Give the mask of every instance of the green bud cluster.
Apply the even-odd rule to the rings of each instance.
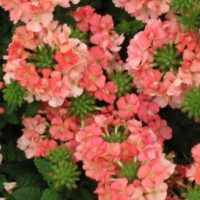
[[[32,52],[31,51],[29,58],[27,60],[28,62],[33,64],[35,65],[37,69],[42,69],[49,68],[53,69],[56,63],[55,58],[54,60],[54,55],[56,50],[50,46],[45,44],[43,44],[39,46]]]
[[[10,108],[15,109],[18,107],[21,107],[24,102],[25,93],[25,89],[24,88],[20,86],[18,82],[15,81],[11,83],[6,85],[4,89],[3,90],[3,97],[4,99],[7,103]]]
[[[187,91],[184,98],[183,103],[183,111],[188,113],[188,115],[191,119],[192,118],[194,117],[195,119],[200,118],[200,88],[194,87],[196,88],[192,88],[192,89]]]
[[[152,65],[154,67],[159,69],[164,73],[170,70],[172,70],[177,71],[180,66],[181,66],[182,62],[182,58],[179,54],[175,46],[171,41],[167,46],[162,48],[158,48],[154,53],[154,61]]]
[[[117,71],[112,73],[110,77],[110,79],[114,82],[117,87],[118,88],[117,93],[119,96],[122,96],[130,92],[131,92],[133,79],[132,76],[129,75],[122,70],[120,69],[118,70]]]
[[[84,117],[89,115],[93,113],[96,109],[95,98],[91,96],[85,92],[80,96],[72,99],[71,100],[71,104],[69,108],[69,109],[72,114],[73,115],[80,118],[80,119],[84,119]]]
[[[192,187],[189,187],[187,191],[185,200],[199,200],[200,198],[200,187],[196,186]]]
[[[109,131],[110,130],[106,131],[106,132],[103,136],[104,140],[110,143],[121,143],[127,140],[128,135],[125,134],[125,130],[124,127],[119,126],[115,126],[117,127],[114,127],[114,129],[112,129]]]
[[[134,159],[132,162],[128,163],[124,163],[124,164],[120,162],[118,162],[118,164],[120,167],[120,171],[118,173],[118,177],[122,178],[124,177],[128,179],[130,181],[128,182],[133,182],[137,177],[137,173],[140,165],[137,159]]]

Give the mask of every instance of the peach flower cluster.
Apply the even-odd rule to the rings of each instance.
[[[13,37],[8,49],[8,55],[4,57],[7,61],[3,69],[5,73],[4,78],[5,83],[8,84],[16,80],[22,87],[26,89],[26,99],[29,103],[35,99],[43,101],[54,107],[62,105],[66,97],[76,97],[80,95],[83,90],[79,85],[80,80],[81,80],[83,73],[87,66],[87,46],[78,39],[70,37],[71,29],[66,25],[58,25],[58,22],[53,21],[48,28],[43,28],[41,32],[37,33],[27,30],[25,26],[18,27]]]
[[[175,20],[173,19],[162,22],[161,20],[153,20],[149,21],[144,30],[136,34],[129,44],[128,49],[127,68],[129,72],[134,78],[134,83],[139,92],[143,92],[152,97],[162,108],[169,104],[176,109],[181,107],[183,98],[186,91],[191,88],[200,86],[200,48],[196,40],[195,34],[192,32],[183,32],[181,25]]]
[[[70,7],[71,3],[76,4],[81,0],[0,0],[0,6],[2,6],[5,10],[10,12],[10,18],[15,24],[21,20],[22,22],[26,23],[26,26],[28,30],[38,32],[42,30],[42,27],[46,27],[50,24],[53,19],[53,13],[55,6],[60,5],[58,6],[66,7]]]
[[[73,117],[69,116],[69,114],[66,109],[61,107],[57,108],[53,108],[45,105],[39,112],[36,116],[32,117],[24,117],[22,121],[24,128],[22,129],[23,135],[18,139],[17,144],[18,148],[25,152],[25,154],[28,159],[35,157],[43,157],[47,156],[48,152],[57,147],[61,143],[65,145],[74,151],[76,146],[75,135],[78,130],[79,126],[77,120]]]
[[[174,171],[175,165],[165,158],[165,154],[163,154],[163,143],[165,139],[170,139],[172,135],[171,129],[167,125],[166,121],[161,119],[158,114],[159,110],[159,106],[155,103],[152,103],[147,97],[140,95],[139,97],[134,94],[129,94],[118,99],[117,104],[117,109],[111,109],[102,111],[100,114],[96,114],[90,122],[76,134],[76,140],[78,143],[75,154],[76,159],[82,161],[86,175],[99,182],[96,191],[100,200],[136,200],[140,199],[149,200],[154,199],[165,200],[167,193],[167,185],[165,182]],[[130,163],[135,164],[138,163],[138,168],[135,173],[135,177],[125,177],[125,175],[120,173],[123,167]]]
[[[128,13],[132,16],[136,18],[138,20],[140,20],[144,22],[147,22],[152,19],[156,19],[161,15],[168,12],[170,7],[171,0],[112,0],[116,7],[122,8]]]
[[[119,51],[124,40],[124,37],[122,33],[122,35],[118,35],[114,30],[114,22],[111,15],[107,15],[109,14],[103,16],[95,12],[95,9],[90,6],[83,6],[85,7],[80,7],[74,12],[72,14],[77,23],[77,28],[78,28],[83,32],[89,32],[90,36],[89,41],[100,48],[104,51],[106,56],[104,57],[108,57],[108,56],[112,57],[114,53]]]

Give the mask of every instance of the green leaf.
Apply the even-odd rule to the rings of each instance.
[[[0,175],[0,192],[4,191],[3,190],[3,183],[6,182],[7,182],[7,180],[5,176],[6,175]]]
[[[24,154],[18,149],[17,149],[15,144],[11,143],[5,145],[3,145],[2,148],[3,157],[5,161],[23,161],[24,159]]]
[[[45,181],[50,184],[51,183],[51,179],[49,175],[52,171],[51,165],[45,160],[43,159],[36,159],[35,158],[34,163],[39,172],[40,173],[41,173]]]
[[[23,113],[27,116],[35,116],[37,113],[41,105],[41,102],[37,101],[34,101],[34,102],[27,105],[25,109],[25,113]]]
[[[49,189],[45,189],[42,194],[41,200],[58,200],[58,196],[57,192],[56,192],[53,190]]]
[[[12,197],[16,198],[14,199],[16,200],[39,200],[40,198],[40,192],[39,188],[33,187],[25,187],[17,189],[13,192]]]

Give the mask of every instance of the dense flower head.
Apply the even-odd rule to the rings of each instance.
[[[0,2],[0,6],[2,6],[5,10],[10,12],[10,18],[15,24],[20,20],[25,23],[28,30],[38,32],[42,30],[42,27],[46,27],[50,24],[53,19],[53,13],[55,6],[60,5],[58,6],[66,7],[70,7],[72,2],[72,4],[76,4],[81,0],[41,0],[37,1],[33,0],[11,0],[13,1],[5,0],[1,0]]]
[[[91,43],[99,47],[106,53],[103,54],[109,54],[110,56],[114,56],[110,53],[110,51],[113,53],[119,52],[119,51],[124,40],[124,37],[122,33],[122,35],[118,35],[114,30],[114,22],[112,16],[107,14],[107,15],[102,16],[102,15],[96,13],[94,9],[90,6],[83,6],[85,7],[80,7],[74,12],[72,14],[77,23],[77,28],[84,32],[90,32],[90,37],[89,39]]]
[[[66,97],[75,97],[81,95],[83,89],[78,85],[87,66],[86,55],[87,57],[87,48],[85,44],[74,38],[70,38],[71,29],[66,25],[60,26],[57,22],[53,22],[48,28],[43,28],[40,33],[36,33],[26,30],[23,26],[16,29],[16,32],[8,49],[8,56],[6,56],[7,63],[5,64],[4,69],[5,74],[4,79],[7,84],[9,84],[13,81],[17,81],[27,92],[25,99],[29,102],[33,101],[33,98],[46,102],[53,107],[57,107],[63,104]],[[18,50],[14,51],[17,45]]]
[[[179,162],[178,155],[180,150],[174,149],[176,137],[185,125],[187,119],[175,124],[166,114],[176,113],[179,108],[199,123],[200,71],[200,46],[199,33],[184,28],[184,23],[180,24],[173,13],[169,9],[173,0],[114,0],[106,2],[84,1],[75,7],[71,4],[78,4],[81,0],[0,0],[0,6],[10,13],[10,19],[14,22],[13,35],[7,49],[7,55],[2,57],[2,66],[0,88],[3,102],[0,102],[0,115],[6,113],[1,117],[0,132],[7,129],[7,124],[23,126],[21,134],[16,143],[18,148],[25,153],[27,159],[33,159],[37,169],[44,177],[50,187],[41,192],[41,198],[52,193],[52,197],[61,198],[63,189],[73,190],[78,186],[82,187],[86,182],[94,181],[98,184],[95,192],[100,200],[178,200],[179,192],[186,191],[185,183],[192,182],[200,186],[200,145],[196,142],[197,136],[191,139],[196,145],[191,150],[191,161],[183,149],[182,155],[187,162],[194,161],[191,165],[178,166],[171,161]],[[3,136],[2,151],[0,145],[0,165],[5,152],[12,150],[12,140],[9,147],[5,145],[7,141]],[[87,189],[81,189],[74,198],[80,195],[87,196]],[[15,118],[22,115],[21,124]],[[10,159],[5,156],[3,163]],[[94,5],[97,10],[90,5],[84,5],[88,3]],[[109,15],[104,9],[109,7]],[[67,8],[64,14],[64,9],[56,6]],[[59,20],[54,22],[53,17]],[[18,188],[16,193],[22,189]],[[168,122],[173,126],[169,127]],[[190,149],[185,145],[185,149]],[[122,8],[125,12],[118,9]]]
[[[58,144],[62,144],[66,145],[70,149],[74,149],[76,146],[75,135],[78,130],[79,124],[76,118],[72,117],[66,109],[61,107],[57,108],[52,108],[47,105],[41,108],[36,116],[32,117],[23,117],[23,121],[22,121],[24,128],[22,129],[23,135],[18,139],[17,144],[18,148],[24,151],[27,158],[38,157],[46,157],[48,154],[48,152],[56,148]]]
[[[83,162],[83,168],[87,176],[100,182],[96,191],[100,199],[131,199],[134,195],[135,187],[142,190],[141,197],[155,195],[155,191],[157,191],[158,198],[165,200],[167,193],[167,185],[163,182],[174,172],[175,166],[165,158],[165,154],[162,153],[163,141],[171,138],[171,130],[167,125],[165,120],[160,119],[158,113],[159,109],[158,105],[149,101],[148,98],[142,95],[138,97],[136,94],[127,94],[126,96],[120,97],[117,103],[117,109],[112,109],[106,113],[98,114],[94,115],[93,120],[89,121],[76,135],[76,141],[78,142],[75,154],[76,159]],[[121,186],[120,194],[111,187],[118,184],[124,183]],[[166,185],[163,189],[159,189],[162,184]],[[137,182],[140,185],[134,186]],[[149,108],[146,107],[147,104]]]
[[[186,91],[194,86],[198,87],[199,83],[198,79],[199,75],[199,46],[192,32],[182,32],[182,28],[176,20],[172,19],[167,21],[161,22],[161,20],[152,20],[148,22],[144,31],[137,33],[131,41],[128,47],[127,69],[128,69],[130,75],[132,74],[134,78],[134,83],[138,89],[138,91],[150,95],[161,107],[165,107],[169,103],[172,107],[179,108],[182,106],[183,99]]]
[[[138,20],[140,20],[144,22],[147,22],[152,19],[156,19],[161,15],[168,12],[170,7],[171,0],[130,0],[113,0],[113,4],[114,3],[116,7],[118,7],[122,8],[132,16],[136,18]]]

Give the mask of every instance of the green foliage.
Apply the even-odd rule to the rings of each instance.
[[[47,160],[43,159],[35,159],[34,162],[35,165],[38,170],[39,173],[41,173],[45,181],[47,181],[51,186],[51,179],[49,175],[52,173],[52,167]]]
[[[200,117],[200,88],[192,88],[192,89],[186,92],[183,102],[183,111],[187,112],[188,116],[191,118],[199,119]]]
[[[48,160],[53,164],[56,164],[61,161],[66,161],[71,160],[73,153],[72,155],[72,151],[69,150],[69,149],[61,147],[57,147],[57,148],[50,152],[48,156]]]
[[[35,116],[38,112],[38,111],[41,106],[41,102],[37,101],[33,101],[35,102],[29,103],[27,104],[25,108],[24,115],[27,116],[31,117]]]
[[[55,49],[50,46],[46,45],[47,44],[43,44],[39,46],[33,51],[35,52],[32,52],[27,60],[30,64],[31,63],[35,64],[36,68],[41,69],[49,68],[53,69],[56,63],[55,58],[54,60]]]
[[[103,137],[105,141],[109,142],[110,143],[121,143],[127,140],[128,136],[129,135],[125,134],[125,130],[124,127],[123,127],[115,126],[117,127],[112,128],[114,129],[108,130],[108,132],[104,133]]]
[[[8,145],[3,145],[2,147],[2,151],[4,160],[9,162],[12,161],[22,161],[24,160],[24,156],[22,152],[16,147],[16,144],[14,144],[10,142],[11,143],[6,144]]]
[[[134,159],[132,162],[128,163],[124,163],[124,164],[120,162],[119,164],[120,168],[120,170],[118,174],[118,177],[122,177],[123,179],[123,177],[127,178],[130,182],[132,182],[136,179],[138,170],[140,165],[137,159]]]
[[[6,85],[6,86],[3,90],[3,97],[5,101],[6,101],[11,110],[15,110],[17,108],[22,106],[24,102],[25,93],[25,89],[20,86],[18,82],[17,83],[16,81],[11,83]]]
[[[179,67],[180,67],[182,62],[182,58],[179,54],[174,44],[170,42],[167,46],[162,48],[158,48],[154,53],[154,61],[152,65],[154,67],[159,69],[163,72],[168,72],[166,71],[172,70],[177,71]]]
[[[76,38],[85,43],[88,43],[89,35],[86,33],[80,31],[79,29],[75,28],[73,29],[72,27],[72,32],[70,36],[71,37]]]
[[[69,110],[72,114],[73,115],[82,119],[86,116],[87,116],[95,112],[96,108],[95,98],[91,96],[85,92],[80,96],[72,99],[71,100],[71,104],[69,108]]]
[[[195,186],[193,187],[189,187],[187,192],[185,200],[199,200],[200,198],[200,187],[199,186]]]
[[[40,198],[40,192],[39,188],[35,187],[24,187],[17,189],[13,192],[12,197],[16,200],[39,200]]]
[[[45,189],[42,194],[41,200],[58,200],[58,195],[54,190],[46,189]]]
[[[80,172],[78,171],[78,167],[73,162],[67,161],[62,161],[64,162],[60,162],[55,165],[52,166],[53,172],[52,170],[51,178],[54,185],[55,189],[59,190],[63,188],[67,188],[70,190],[77,187],[76,183],[79,179],[79,176]]]
[[[184,25],[186,30],[194,29],[198,29],[200,26],[200,5],[198,0],[173,0],[171,6],[172,4],[172,8],[176,14],[179,21]]]
[[[80,173],[77,166],[72,160],[72,154],[67,148],[63,147],[59,147],[54,150],[50,152],[48,157],[45,159],[35,159],[34,162],[39,172],[43,175],[45,181],[46,180],[51,188],[51,185],[54,189],[59,190],[66,188],[70,190],[74,188],[76,188],[76,183],[79,179],[79,175]]]
[[[123,33],[129,36],[133,35],[138,32],[144,28],[145,24],[140,21],[134,20],[133,19],[125,20],[124,19],[120,21],[117,25],[115,29],[119,34],[123,34]]]
[[[124,71],[120,69],[116,70],[118,71],[112,72],[109,74],[110,78],[115,84],[117,87],[118,88],[117,93],[120,96],[122,96],[130,92],[131,92],[132,88],[132,84],[133,80],[132,76],[129,75]]]

